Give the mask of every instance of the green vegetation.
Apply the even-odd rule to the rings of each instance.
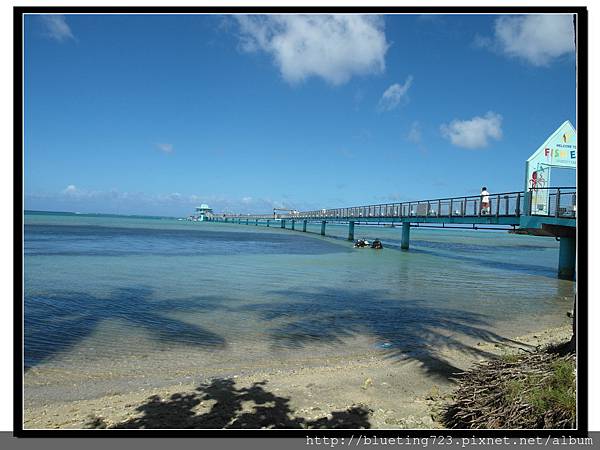
[[[496,360],[479,364],[469,371],[462,374],[451,404],[447,405],[442,415],[442,422],[450,428],[574,428],[576,423],[576,378],[574,353],[564,356],[554,353],[539,351],[529,354],[507,355]]]
[[[570,413],[574,420],[576,411],[576,388],[575,365],[573,360],[562,360],[560,359],[553,362],[550,366],[550,373],[548,378],[542,383],[542,379],[536,383],[532,383],[533,387],[528,395],[528,399],[538,414],[543,414],[547,411],[555,409],[563,410]]]

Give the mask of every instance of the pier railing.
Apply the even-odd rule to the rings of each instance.
[[[321,219],[354,220],[383,218],[387,219],[400,218],[447,218],[458,217],[465,218],[486,216],[501,217],[519,217],[523,214],[568,218],[576,218],[576,187],[555,187],[530,190],[525,194],[520,191],[489,194],[489,204],[484,207],[481,195],[441,198],[426,200],[365,205],[342,208],[325,209],[281,214],[231,214],[220,216],[226,218],[263,219],[301,219],[314,220]]]
[[[520,191],[489,195],[489,207],[482,208],[482,196],[471,196],[435,199],[420,201],[368,205],[337,209],[330,209],[300,213],[299,218],[374,218],[437,217],[469,217],[485,215],[506,216],[519,216],[523,195]]]
[[[528,204],[528,215],[543,216],[561,218],[576,218],[576,187],[552,187],[550,188],[540,188],[530,189],[528,192],[529,199]]]
[[[413,217],[417,218],[428,217],[466,217],[491,216],[504,217],[508,216],[515,217],[520,216],[524,198],[523,192],[506,192],[489,195],[489,206],[484,208],[481,195],[434,199],[418,201],[386,203],[339,208],[287,213],[289,214],[235,215],[228,215],[224,217],[256,219],[343,219],[398,218]]]

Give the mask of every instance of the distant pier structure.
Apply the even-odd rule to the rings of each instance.
[[[213,210],[206,204],[201,204],[201,205],[195,208],[195,213],[193,217],[192,215],[192,220],[201,221],[205,221],[212,220],[214,216]]]

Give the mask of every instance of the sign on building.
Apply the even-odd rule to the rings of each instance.
[[[576,170],[577,154],[577,139],[576,132],[570,121],[566,120],[530,157],[526,163],[526,176],[525,193],[531,192],[530,203],[530,210],[532,215],[547,215],[549,212],[549,192],[551,172],[551,167],[571,168]]]

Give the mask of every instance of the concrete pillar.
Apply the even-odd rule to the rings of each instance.
[[[246,219],[246,225],[250,224],[249,223],[249,219]]]
[[[306,232],[307,226],[307,220],[303,220],[303,224],[302,231],[305,232]]]
[[[255,226],[258,226],[258,219],[256,219],[255,222]]]
[[[354,239],[354,228],[355,224],[354,221],[349,221],[349,228],[348,239],[349,241],[353,241]]]
[[[325,236],[326,222],[327,221],[322,221],[321,224],[321,232],[320,234],[324,236]]]
[[[291,222],[291,230],[295,230],[295,220],[292,219]]]
[[[270,227],[270,221],[268,218],[266,222],[266,227]]]
[[[572,280],[575,278],[576,258],[576,237],[561,237],[560,240],[559,254],[558,275],[559,278]]]
[[[282,219],[281,222],[281,228],[285,228],[285,220]]]
[[[409,249],[410,227],[410,223],[408,222],[403,222],[402,225],[401,250],[407,250]]]

